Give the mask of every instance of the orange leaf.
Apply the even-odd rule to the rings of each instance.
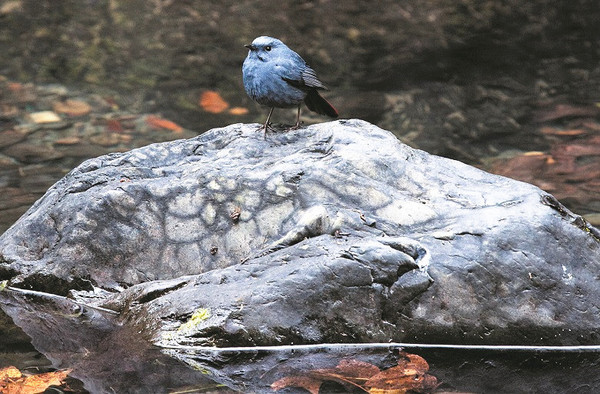
[[[247,108],[243,107],[234,107],[230,109],[229,109],[228,113],[232,115],[243,115],[248,114],[249,110]]]
[[[207,112],[212,113],[220,113],[226,110],[230,106],[221,96],[218,92],[214,91],[206,91],[201,94],[199,102],[200,107]]]
[[[23,377],[9,377],[0,381],[0,392],[8,394],[31,394],[44,392],[48,387],[53,385],[58,386],[62,385],[71,370],[64,370],[60,371],[51,372]]]
[[[146,118],[146,123],[156,128],[160,128],[170,130],[178,133],[183,131],[183,128],[170,120],[164,119],[154,115],[148,115]]]
[[[354,359],[342,359],[334,369],[318,369],[311,372],[321,374],[326,377],[329,376],[333,377],[335,375],[336,378],[343,377],[343,381],[349,381],[354,384],[360,385],[365,383],[370,377],[380,372],[379,368],[372,364]]]
[[[278,380],[271,384],[271,388],[275,391],[290,387],[300,387],[305,389],[312,394],[319,394],[319,389],[323,381],[322,379],[313,378],[308,376],[289,376]]]
[[[403,394],[409,391],[424,392],[430,392],[438,386],[436,377],[426,374],[429,368],[427,362],[420,356],[403,352],[397,366],[382,371],[377,367],[369,363],[351,359],[341,360],[335,368],[309,370],[302,376],[288,376],[278,380],[271,385],[272,390],[279,390],[290,387],[301,387],[313,394],[317,394],[322,383],[326,381],[333,381],[341,384],[351,390],[359,389],[368,393],[389,394]]]
[[[108,131],[120,133],[124,131],[124,129],[120,121],[116,119],[108,119],[106,122],[106,127]]]
[[[19,91],[23,89],[23,85],[21,83],[15,82],[9,82],[7,86],[10,91],[14,92]]]
[[[9,378],[20,378],[22,375],[19,369],[13,366],[11,366],[0,369],[0,383],[7,380]]]
[[[405,393],[408,391],[425,391],[434,389],[437,385],[437,379],[434,377],[425,373],[430,369],[428,363],[421,357],[415,354],[401,353],[403,359],[399,360],[398,365],[394,367],[387,369],[371,377],[365,384],[370,393],[380,392],[391,393]]]

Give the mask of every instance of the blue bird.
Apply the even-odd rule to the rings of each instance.
[[[249,50],[248,55],[245,60],[242,67],[244,87],[250,98],[262,105],[270,107],[268,117],[263,127],[267,131],[274,108],[283,108],[298,107],[297,120],[294,129],[298,128],[300,124],[300,111],[303,100],[309,110],[335,118],[338,117],[338,112],[328,101],[321,97],[318,90],[327,89],[322,82],[318,79],[314,70],[295,52],[278,39],[266,36],[259,36],[251,44],[245,45]]]

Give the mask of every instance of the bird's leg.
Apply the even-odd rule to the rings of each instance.
[[[261,129],[264,128],[264,137],[266,140],[266,134],[267,130],[269,127],[269,122],[271,117],[274,110],[274,107],[271,107],[265,123],[261,128]]]
[[[299,128],[300,126],[300,119],[301,103],[298,107],[297,114],[297,120],[295,126],[292,127],[291,130],[295,130]]]

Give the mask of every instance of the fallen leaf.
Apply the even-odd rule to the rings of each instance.
[[[228,113],[232,115],[244,115],[249,113],[249,111],[247,108],[243,107],[234,107],[230,109],[229,109]]]
[[[44,392],[49,386],[61,386],[71,371],[70,369],[27,376],[7,376],[3,379],[0,379],[0,392],[7,394],[32,394]],[[13,368],[21,375],[16,368],[12,367]],[[14,374],[16,372],[12,371],[10,372]]]
[[[342,359],[334,369],[325,369],[312,371],[315,373],[322,373],[325,377],[327,374],[334,375],[339,375],[343,376],[345,380],[349,380],[353,383],[360,385],[364,384],[370,377],[380,372],[380,369],[375,365],[362,361],[351,359]]]
[[[170,130],[174,132],[179,133],[183,131],[183,128],[177,124],[169,120],[161,118],[157,116],[153,115],[148,115],[146,118],[146,123],[156,128],[160,128]]]
[[[224,111],[230,106],[221,96],[218,92],[214,91],[206,91],[201,94],[199,102],[200,107],[207,112],[216,114]]]
[[[106,122],[106,127],[107,131],[120,133],[124,131],[124,129],[120,121],[116,119],[108,119]]]
[[[209,309],[205,308],[198,308],[192,315],[187,322],[183,323],[178,329],[178,331],[192,331],[203,321],[207,319],[211,316]]]
[[[352,359],[342,359],[335,368],[308,370],[304,375],[288,376],[278,380],[271,385],[272,390],[279,390],[290,387],[301,387],[314,394],[319,392],[319,387],[326,381],[333,381],[341,384],[349,389],[359,389],[366,392],[383,394],[415,392],[429,392],[435,389],[438,385],[435,377],[426,373],[429,369],[428,363],[420,356],[403,352],[397,366],[382,371],[373,364]]]
[[[10,82],[7,84],[7,88],[12,92],[15,92],[23,90],[23,86],[21,83],[15,82]]]
[[[415,354],[401,353],[402,358],[397,366],[387,369],[373,376],[366,382],[364,386],[369,389],[369,393],[405,393],[409,391],[426,392],[433,390],[437,387],[437,379],[434,377],[425,373],[430,369],[428,363],[421,357]]]
[[[37,124],[48,123],[58,122],[62,120],[61,119],[55,112],[51,111],[42,111],[38,112],[35,112],[28,115],[32,122],[37,123]]]
[[[68,99],[69,100],[55,102],[53,107],[56,112],[60,113],[64,113],[70,116],[80,116],[88,114],[91,110],[91,106],[83,101]]]
[[[0,382],[4,382],[5,381],[9,378],[20,378],[22,375],[19,369],[13,366],[10,366],[0,369]]]
[[[289,376],[278,380],[271,384],[271,388],[275,391],[290,387],[297,387],[304,388],[312,394],[319,394],[319,389],[323,381],[322,379],[310,377],[311,376]]]

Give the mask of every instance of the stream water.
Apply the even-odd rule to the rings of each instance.
[[[454,158],[493,172],[534,183],[594,224],[600,224],[600,9],[595,1],[459,1],[384,1],[370,5],[363,2],[307,1],[288,3],[265,1],[224,1],[213,4],[204,1],[15,0],[0,2],[0,233],[7,229],[55,182],[87,158],[167,140],[191,137],[212,128],[239,122],[262,122],[267,112],[247,98],[241,82],[241,65],[248,51],[242,46],[261,34],[277,36],[302,55],[331,89],[323,94],[336,106],[343,118],[363,118],[393,132],[403,142],[435,154]],[[438,391],[487,392],[597,392],[600,388],[597,350],[563,351],[414,348],[430,364],[430,371],[442,384]],[[184,367],[186,383],[204,382],[203,390],[241,390],[245,378],[250,389],[262,391],[291,367],[335,365],[340,358],[356,357],[383,367],[398,348],[383,349],[274,353],[191,355],[209,368],[223,358],[221,379],[192,374]],[[144,369],[137,369],[122,392],[137,391]],[[295,110],[276,110],[274,122],[293,123]],[[305,124],[328,120],[303,110]],[[173,389],[170,381],[156,384],[156,393]],[[83,381],[98,365],[80,369]],[[157,362],[169,362],[157,351]],[[168,365],[174,371],[185,364]],[[231,387],[213,385],[227,381]]]

